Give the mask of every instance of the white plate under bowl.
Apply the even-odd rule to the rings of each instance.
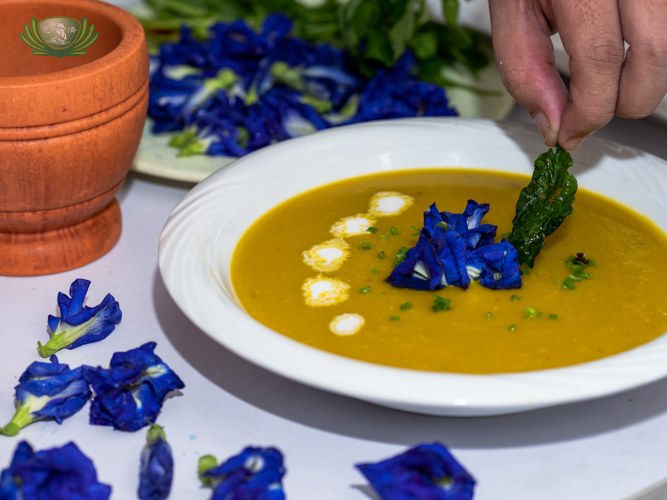
[[[333,129],[270,146],[238,160],[207,178],[188,193],[173,211],[162,233],[159,249],[159,265],[166,287],[182,311],[204,332],[240,356],[277,374],[321,389],[402,410],[435,415],[474,416],[505,414],[600,397],[649,383],[667,375],[667,335],[632,350],[597,361],[563,368],[512,374],[474,375],[429,372],[396,368],[354,360],[315,349],[273,331],[251,318],[243,309],[235,295],[230,278],[230,264],[236,244],[250,225],[260,216],[287,199],[312,188],[348,178],[381,172],[427,168],[465,168],[531,174],[533,161],[545,148],[535,128],[489,121],[440,118],[419,118],[376,122]],[[645,153],[592,137],[576,151],[574,172],[582,187],[614,199],[644,215],[667,232],[667,179],[667,162]]]

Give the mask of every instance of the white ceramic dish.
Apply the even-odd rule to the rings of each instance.
[[[283,201],[309,189],[346,178],[379,172],[420,168],[471,168],[531,174],[533,160],[545,150],[535,128],[480,120],[421,118],[378,122],[334,129],[271,146],[232,163],[200,183],[176,206],[163,231],[159,249],[159,265],[166,287],[183,312],[208,335],[245,359],[288,378],[332,392],[407,411],[436,415],[477,416],[511,413],[604,396],[645,384],[667,375],[667,335],[625,353],[589,363],[558,369],[502,375],[468,375],[426,372],[381,366],[333,355],[296,342],[265,327],[246,314],[236,298],[230,278],[230,264],[234,248],[246,229],[260,216]],[[667,232],[667,189],[667,162],[645,153],[592,137],[575,154],[575,172],[582,187],[613,198],[651,219]]]
[[[190,157],[177,157],[178,149],[168,146],[173,134],[163,134],[155,135],[150,132],[150,118],[146,123],[137,155],[133,163],[132,170],[142,173],[169,179],[194,183],[202,181],[206,177],[236,159],[229,157],[215,157],[204,155],[197,155]],[[481,95],[459,88],[452,88],[447,90],[448,99],[463,118],[488,118],[496,120],[505,118],[513,107],[515,102],[505,89],[495,64],[491,64],[481,72],[477,81],[467,70],[448,70],[445,75],[450,80],[488,90],[495,91],[499,95]]]

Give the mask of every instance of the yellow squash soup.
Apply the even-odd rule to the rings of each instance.
[[[262,217],[246,233],[237,246],[232,262],[232,281],[239,300],[250,315],[273,330],[308,345],[343,356],[379,364],[421,370],[466,373],[508,373],[559,367],[590,361],[631,349],[655,338],[667,331],[666,236],[650,221],[612,201],[581,189],[577,192],[573,214],[551,235],[529,274],[523,276],[520,290],[490,290],[474,282],[467,291],[452,286],[434,291],[419,291],[394,287],[383,280],[391,274],[394,258],[401,247],[414,247],[418,238],[411,227],[423,228],[423,213],[434,201],[440,211],[462,213],[469,198],[492,206],[482,222],[499,226],[496,239],[510,231],[519,192],[529,181],[528,177],[467,170],[420,170],[365,176],[328,185],[290,199]],[[572,272],[565,262],[568,256],[581,252],[596,262],[596,266],[585,268],[591,277],[577,282],[574,290],[563,289],[562,282]],[[450,309],[434,312],[434,295],[451,301]],[[374,234],[365,230],[369,225],[379,229]],[[536,310],[532,317],[526,317],[527,308]]]

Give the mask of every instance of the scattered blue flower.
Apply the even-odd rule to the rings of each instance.
[[[60,448],[56,448],[34,452],[32,447],[24,441],[17,446],[10,467],[2,471],[0,478],[0,499],[8,500],[107,500],[111,493],[111,487],[98,482],[97,475],[93,462],[81,452],[74,443],[69,443]]]
[[[90,382],[95,394],[91,404],[90,423],[96,425],[108,425],[122,431],[135,431],[155,421],[167,394],[171,391],[184,388],[184,383],[160,358],[153,353],[156,343],[150,342],[138,348],[125,352],[116,352],[112,357],[109,370],[97,366],[90,374]]]
[[[51,363],[39,362],[33,362],[20,377],[19,384],[15,387],[17,408],[16,412],[10,422],[0,430],[2,434],[13,436],[17,434],[19,430],[37,420],[49,418],[53,418],[60,424],[64,419],[79,411],[92,395],[87,380],[88,367],[84,366],[71,370],[68,365],[59,363],[54,354],[50,359]]]
[[[161,426],[153,423],[147,433],[147,442],[143,449],[141,454],[140,477],[140,483],[137,497],[141,500],[163,500],[168,497],[171,489],[173,474],[173,461],[171,449],[166,440],[166,436]]]
[[[247,447],[241,453],[230,458],[218,466],[215,458],[209,455],[200,458],[199,471],[201,480],[204,484],[213,488],[212,500],[285,500],[285,495],[282,488],[282,479],[286,472],[283,463],[283,456],[280,451],[274,448],[263,448]]]
[[[437,290],[447,286],[457,286],[467,290],[472,280],[478,280],[485,287],[495,289],[521,288],[521,280],[517,251],[506,239],[495,245],[494,240],[497,229],[494,225],[480,223],[490,208],[488,204],[479,204],[473,200],[469,200],[463,214],[439,212],[434,202],[424,213],[424,224],[417,245],[408,251],[404,260],[396,266],[386,281],[396,287],[423,290]]]
[[[436,442],[429,444],[423,444],[410,449],[404,453],[384,461],[373,464],[357,464],[356,466],[371,484],[382,500],[406,500],[410,499],[429,500],[472,500],[476,480],[463,468],[442,444]]]
[[[49,357],[64,348],[73,349],[86,344],[103,340],[115,329],[115,325],[121,321],[122,313],[117,302],[111,294],[107,294],[101,303],[94,307],[82,306],[91,282],[83,279],[77,279],[70,285],[70,297],[60,292],[57,299],[60,310],[60,317],[49,315],[48,320],[48,326],[52,335],[50,340],[44,345],[38,342],[39,353],[43,357]]]

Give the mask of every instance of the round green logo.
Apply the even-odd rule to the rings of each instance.
[[[81,55],[87,54],[86,48],[90,47],[96,40],[99,33],[94,33],[94,25],[88,26],[87,18],[83,18],[80,22],[73,18],[62,16],[54,16],[38,21],[33,17],[30,26],[24,25],[25,33],[19,34],[24,43],[33,49],[32,54],[59,57]]]

